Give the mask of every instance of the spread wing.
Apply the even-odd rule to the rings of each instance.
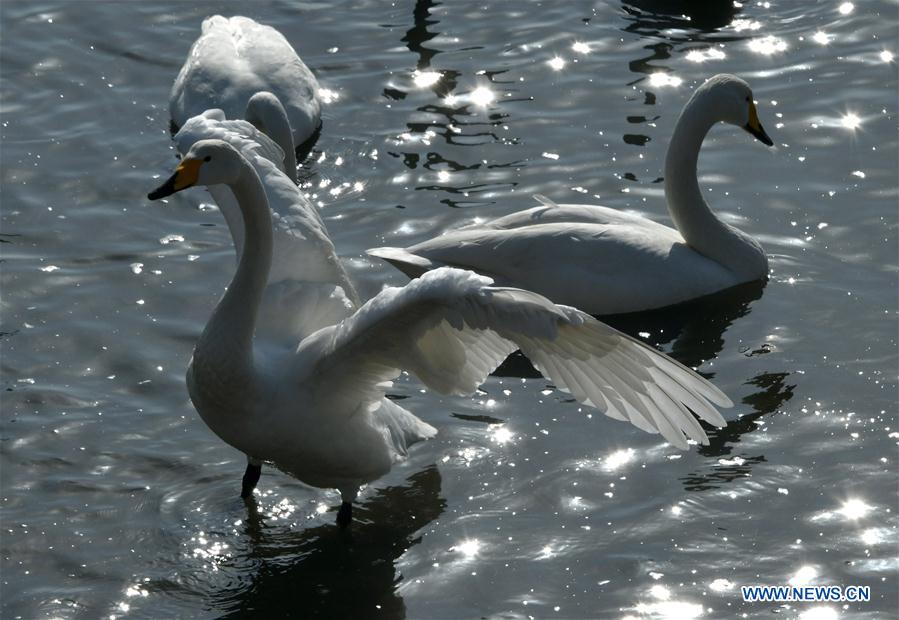
[[[660,432],[672,445],[686,449],[686,437],[707,444],[707,436],[688,407],[702,419],[721,427],[726,423],[713,405],[731,406],[731,401],[708,381],[663,354],[573,308],[555,305],[544,297],[519,289],[493,287],[491,279],[466,271],[443,267],[423,275],[402,288],[386,288],[346,320],[318,332],[302,342],[296,356],[299,373],[315,376],[315,397],[329,400],[332,411],[352,415],[360,409],[376,409],[389,384],[403,369],[415,374],[429,387],[445,394],[471,394],[511,351],[520,348],[542,373],[581,402],[596,407],[610,417],[629,422],[650,433]]]

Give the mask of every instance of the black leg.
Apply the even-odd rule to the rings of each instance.
[[[251,462],[248,462],[247,467],[243,476],[242,483],[241,497],[245,499],[251,497],[261,475],[261,464],[256,465]]]
[[[338,512],[336,522],[341,529],[347,528],[350,524],[352,520],[352,502],[342,502],[341,506]]]

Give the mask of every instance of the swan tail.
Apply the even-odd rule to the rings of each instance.
[[[379,408],[374,414],[377,420],[383,427],[395,454],[395,460],[401,460],[406,457],[409,447],[417,442],[434,437],[437,433],[437,429],[423,421],[411,413],[384,397]]]
[[[558,207],[559,205],[554,201],[543,195],[539,194],[534,194],[533,197],[537,202],[543,206],[548,207]]]
[[[441,264],[411,253],[401,248],[383,247],[365,250],[368,255],[382,259],[389,263],[404,273],[411,278],[416,278],[431,270],[435,269],[442,266]]]

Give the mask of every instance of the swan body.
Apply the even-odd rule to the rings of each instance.
[[[732,75],[718,75],[705,82],[693,95],[678,120],[667,152],[665,168],[665,192],[668,208],[677,229],[671,228],[642,217],[595,205],[558,204],[539,196],[542,205],[481,224],[465,227],[406,248],[374,248],[367,252],[388,261],[412,277],[442,265],[470,269],[491,277],[499,284],[530,289],[553,300],[600,315],[648,310],[682,302],[748,282],[767,278],[767,255],[755,239],[716,218],[701,195],[696,176],[697,156],[706,133],[719,120],[743,127],[770,146],[771,142],[759,123],[748,84]]]
[[[194,185],[225,185],[233,193],[242,218],[243,247],[235,275],[197,342],[188,372],[188,390],[198,413],[216,434],[250,458],[244,487],[255,485],[262,461],[271,463],[309,485],[339,489],[343,500],[337,523],[348,524],[357,487],[384,475],[415,442],[433,436],[436,429],[384,397],[387,389],[404,368],[417,375],[426,386],[445,394],[471,394],[513,350],[520,348],[546,376],[583,403],[597,407],[611,417],[629,421],[647,432],[660,432],[673,446],[687,448],[687,437],[703,444],[709,440],[693,414],[720,427],[725,423],[715,406],[731,406],[730,400],[709,382],[666,356],[575,309],[556,305],[534,292],[495,286],[489,278],[467,271],[448,268],[432,270],[401,288],[386,288],[353,313],[298,340],[288,331],[282,347],[267,346],[254,336],[273,261],[273,224],[265,187],[256,167],[235,146],[219,138],[193,142],[173,176],[147,197],[155,200]]]
[[[170,113],[175,128],[179,128],[190,118],[210,109],[222,109],[227,118],[235,119],[245,117],[279,143],[287,157],[313,136],[321,125],[321,106],[318,81],[284,37],[275,29],[243,16],[225,17],[216,15],[203,20],[200,36],[193,44],[173,86],[170,97]],[[284,114],[289,131],[284,131]],[[259,92],[265,95],[252,101]]]

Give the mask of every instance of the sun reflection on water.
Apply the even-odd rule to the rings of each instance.
[[[442,74],[436,71],[425,71],[415,70],[412,75],[415,85],[422,88],[430,87],[440,81]]]
[[[658,72],[650,75],[649,78],[650,85],[655,87],[672,86],[678,86],[684,81],[680,78],[663,72]]]
[[[466,539],[450,548],[450,551],[460,552],[465,560],[470,560],[477,556],[481,548],[482,544],[478,539]]]
[[[801,612],[799,616],[800,620],[835,620],[839,618],[838,612],[833,608],[825,606],[816,606]]]
[[[479,106],[486,106],[493,102],[496,97],[494,92],[486,86],[479,86],[472,91],[469,95],[471,102]]]
[[[855,114],[850,112],[841,117],[840,121],[842,125],[846,128],[854,130],[861,126],[861,119]]]
[[[566,62],[563,58],[556,56],[551,59],[547,62],[553,70],[558,71],[562,70],[565,66]]]
[[[575,42],[572,46],[572,50],[578,53],[582,54],[586,54],[590,53],[591,49],[589,44],[581,42]]]
[[[853,498],[846,501],[837,511],[847,519],[856,520],[865,516],[873,507],[861,500],[856,498]]]
[[[711,60],[722,60],[727,56],[722,50],[715,48],[710,48],[706,50],[692,50],[686,54],[686,59],[691,62],[702,63]]]
[[[619,468],[633,460],[635,456],[635,451],[630,448],[622,450],[619,450],[612,453],[603,459],[603,462],[606,469],[613,470],[619,469]]]
[[[753,39],[748,44],[749,49],[756,53],[764,55],[772,55],[776,53],[784,52],[788,46],[784,40],[770,35],[765,37]]]

